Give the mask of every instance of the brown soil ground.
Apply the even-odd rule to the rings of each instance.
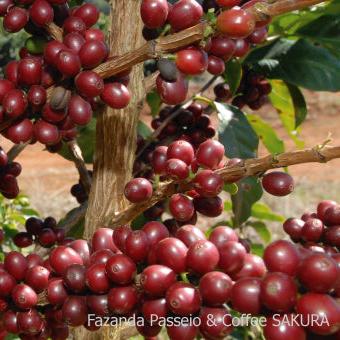
[[[21,190],[29,196],[34,207],[43,215],[53,215],[60,218],[71,208],[78,204],[69,193],[70,186],[78,180],[78,176],[73,164],[59,156],[43,151],[42,145],[37,144],[28,148],[17,158],[24,168],[19,180]],[[294,166],[289,169],[296,180],[297,188],[293,194],[286,198],[273,198],[266,195],[264,199],[276,210],[286,215],[301,213],[305,208],[309,208],[322,198],[331,198],[340,200],[340,160],[335,160],[326,164],[307,164]],[[340,145],[340,136],[339,132],[340,124],[340,94],[328,93],[317,93],[305,92],[309,110],[308,118],[303,124],[301,130],[301,136],[307,148],[323,142],[331,133],[333,145]],[[278,134],[285,142],[286,150],[294,150],[295,146],[281,125],[276,112],[271,106],[267,105],[258,113],[276,129]],[[5,142],[5,149],[9,148],[10,144]],[[265,154],[265,149],[261,148],[261,154]],[[146,121],[150,119],[144,116]]]

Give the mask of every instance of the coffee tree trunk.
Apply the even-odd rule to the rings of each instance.
[[[89,239],[97,228],[108,225],[110,213],[124,209],[127,203],[123,195],[125,183],[131,178],[136,145],[138,116],[145,96],[143,82],[143,68],[142,64],[134,67],[130,75],[129,89],[131,94],[131,100],[129,106],[122,110],[115,110],[108,108],[97,117],[96,142],[93,179],[86,216],[84,237]],[[141,34],[143,26],[139,15],[140,0],[111,0],[111,7],[110,42],[111,56],[120,55],[132,49],[141,46],[144,41]],[[116,339],[128,337],[131,329],[126,327],[116,328],[104,327],[101,333],[85,333],[83,329],[81,334],[76,334],[76,339]]]

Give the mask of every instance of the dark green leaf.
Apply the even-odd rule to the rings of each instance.
[[[160,107],[162,103],[161,99],[157,91],[155,90],[152,91],[147,94],[146,100],[151,110],[151,114],[154,118],[159,111]]]
[[[230,158],[241,158],[243,159],[255,157],[258,149],[258,137],[249,123],[244,113],[235,107],[227,104],[215,103],[218,112],[219,124],[219,141],[224,145],[226,154]]]
[[[250,221],[252,222],[248,222],[247,225],[252,227],[257,233],[260,237],[265,243],[269,243],[271,240],[271,234],[266,225],[261,221]]]
[[[264,251],[264,246],[261,244],[251,244],[251,253],[261,257],[263,257]]]
[[[152,133],[152,131],[143,121],[139,120],[137,128],[139,136],[140,135],[145,139],[147,139]]]
[[[282,222],[286,219],[282,216],[273,212],[265,203],[259,202],[257,202],[252,206],[251,211],[251,216],[259,219],[264,220]]]
[[[233,195],[237,194],[238,190],[238,188],[237,184],[233,183],[225,183],[223,189],[223,190],[227,192],[231,195]]]
[[[255,131],[260,140],[261,140],[269,152],[273,154],[281,153],[285,150],[283,141],[277,136],[276,131],[257,114],[246,114],[249,122]]]
[[[134,230],[138,230],[142,228],[144,225],[144,224],[148,222],[147,218],[142,214],[141,214],[133,220],[131,224],[131,228]]]
[[[262,196],[263,192],[261,184],[258,181],[256,177],[250,177],[242,179],[238,184],[239,189],[237,194],[230,197],[232,201],[233,206],[232,207],[234,215],[234,224],[236,228],[246,221],[250,217],[253,204],[259,200]]]
[[[226,70],[223,76],[227,83],[228,83],[231,93],[234,95],[240,84],[242,77],[242,66],[239,60],[235,58],[233,58],[226,63]]]
[[[296,41],[284,39],[279,39],[270,44],[256,50],[247,57],[246,61],[256,70],[264,74],[269,78],[274,79],[281,79],[294,85],[317,91],[340,91],[340,60],[323,47],[313,45],[303,38]]]
[[[298,128],[302,123],[305,119],[307,115],[307,107],[304,96],[298,87],[290,84],[286,83],[287,86],[291,97],[295,113],[295,128]]]

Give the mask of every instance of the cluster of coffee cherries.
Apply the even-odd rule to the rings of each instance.
[[[214,88],[214,93],[216,97],[216,101],[223,102],[227,102],[232,99],[231,104],[241,109],[246,105],[253,110],[259,110],[264,104],[268,102],[268,95],[272,89],[271,85],[267,79],[264,76],[248,70],[244,67],[240,84],[233,98],[228,85],[224,82],[217,84]]]
[[[143,0],[141,6],[141,16],[145,26],[143,33],[146,40],[153,39],[161,32],[164,25],[169,24],[172,32],[178,32],[198,24],[203,17],[204,11],[214,10],[216,14],[216,20],[217,34],[207,41],[204,48],[196,46],[190,46],[177,52],[175,63],[166,59],[159,60],[158,67],[160,74],[156,81],[157,89],[163,102],[170,105],[177,105],[185,100],[188,90],[188,86],[185,75],[194,76],[207,71],[214,75],[222,75],[225,70],[225,62],[234,57],[242,57],[247,54],[252,44],[259,44],[265,41],[267,36],[267,25],[270,21],[256,22],[247,9],[258,0],[248,2],[239,7],[241,1],[213,1],[205,2],[202,7],[196,0],[181,0],[172,5],[165,0]]]
[[[133,316],[144,321],[136,324],[138,330],[144,337],[155,337],[165,325],[170,340],[191,340],[200,335],[208,339],[221,339],[233,332],[232,311],[266,318],[264,333],[266,339],[281,339],[284,335],[287,339],[302,340],[313,334],[321,339],[329,335],[338,336],[340,329],[340,306],[338,302],[340,283],[340,258],[337,249],[322,252],[314,248],[306,248],[284,240],[273,242],[265,249],[263,258],[250,253],[249,244],[239,237],[233,229],[223,226],[214,227],[208,236],[194,225],[184,225],[172,232],[160,221],[150,221],[139,230],[133,231],[129,226],[120,226],[115,229],[101,228],[95,232],[90,242],[79,239],[55,247],[45,260],[35,253],[25,257],[17,252],[9,252],[0,266],[0,308],[1,318],[0,329],[18,335],[23,339],[66,339],[69,333],[69,327],[85,326],[90,332],[100,329],[100,318],[108,316]],[[173,317],[195,319],[200,322],[185,322],[178,324],[164,324],[164,319]],[[312,323],[308,321],[312,316],[321,320]],[[321,322],[322,318],[327,318],[327,322]],[[298,322],[289,322],[295,318]]]
[[[56,220],[52,217],[48,217],[43,220],[35,217],[31,217],[26,220],[25,225],[26,231],[19,232],[13,237],[13,241],[16,246],[20,248],[25,248],[30,246],[34,243],[38,244],[43,247],[49,248],[57,244],[63,244],[68,242],[72,239],[66,237],[66,233],[65,229],[57,226]]]
[[[95,69],[99,65],[108,59],[109,52],[105,41],[104,32],[94,27],[99,17],[99,10],[92,4],[84,4],[77,7],[69,8],[66,1],[53,1],[39,0],[18,2],[20,6],[14,5],[11,0],[1,2],[0,15],[4,15],[3,25],[8,32],[16,32],[23,28],[32,35],[29,47],[20,49],[20,60],[9,62],[4,69],[5,79],[0,79],[0,124],[7,126],[2,134],[14,143],[31,142],[39,142],[48,146],[51,151],[57,151],[62,145],[62,141],[67,141],[76,137],[77,133],[76,127],[86,125],[92,118],[93,110],[103,103],[117,109],[125,107],[130,99],[129,91],[125,85],[128,79],[114,78],[104,81]],[[63,30],[63,40],[59,41],[52,39],[47,27],[52,24]]]
[[[335,201],[329,200],[325,200],[320,202],[317,206],[316,212],[307,212],[302,215],[301,218],[290,218],[286,220],[283,226],[284,230],[294,242],[302,244],[304,247],[318,251],[325,252],[333,252],[334,247],[338,249],[340,248],[340,207]]]
[[[20,164],[16,162],[9,162],[7,153],[0,147],[0,192],[5,198],[11,199],[15,198],[19,193],[19,189],[18,184],[16,179],[20,174],[22,169]]]
[[[88,195],[80,179],[79,179],[78,183],[74,184],[71,188],[70,190],[71,194],[77,201],[80,205],[81,204],[88,200]],[[88,171],[89,176],[92,178],[92,171]]]

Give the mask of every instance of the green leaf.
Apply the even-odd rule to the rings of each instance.
[[[269,243],[271,240],[271,234],[266,225],[261,221],[252,221],[247,223],[247,226],[249,226],[253,228],[265,243]]]
[[[219,141],[225,146],[226,155],[230,158],[241,158],[243,159],[255,157],[257,152],[259,140],[256,134],[247,119],[244,113],[237,108],[231,105],[214,102],[215,105],[218,112],[219,124],[218,130],[219,132]]]
[[[152,90],[154,91],[149,92],[146,97],[147,102],[151,110],[151,115],[154,117],[158,113],[160,108],[162,104],[161,98],[156,90]]]
[[[237,194],[238,190],[238,188],[237,184],[233,183],[225,183],[223,187],[223,190],[227,192],[231,195],[233,195]]]
[[[280,80],[271,80],[272,90],[269,96],[270,101],[277,111],[279,115],[280,119],[282,123],[289,135],[295,143],[298,148],[303,148],[304,144],[302,140],[299,137],[299,129],[296,129],[296,116],[295,107],[292,99],[290,93],[289,89],[286,83]]]
[[[137,128],[138,134],[140,135],[145,139],[147,139],[152,134],[152,130],[150,129],[148,125],[146,125],[143,121],[139,120]]]
[[[25,215],[30,216],[39,216],[39,213],[35,210],[31,208],[24,208],[20,211]]]
[[[224,211],[228,211],[226,212],[232,211],[232,202],[230,201],[225,201],[224,204]]]
[[[262,73],[272,79],[281,79],[294,85],[317,91],[340,91],[340,60],[337,58],[326,49],[320,46],[316,46],[304,39],[300,39],[296,41],[285,39],[278,39],[272,43],[257,49],[247,57],[246,62],[258,72]]]
[[[258,181],[256,177],[249,177],[241,180],[238,185],[239,189],[236,195],[231,196],[232,204],[232,208],[234,215],[234,224],[236,228],[246,221],[250,217],[253,204],[259,200],[262,196],[263,192],[261,184]]]
[[[81,220],[68,231],[67,236],[73,237],[77,239],[79,239],[83,237],[85,226],[85,218],[82,218]]]
[[[307,107],[304,96],[303,95],[299,88],[293,85],[286,83],[287,86],[291,97],[294,108],[295,114],[295,128],[298,128],[302,123],[305,119],[307,115]]]
[[[251,253],[256,255],[260,257],[263,257],[264,251],[264,246],[261,244],[251,244]]]
[[[260,140],[261,140],[269,152],[273,154],[281,153],[285,150],[283,141],[277,136],[276,131],[257,114],[247,114],[247,118],[249,122],[255,131]]]
[[[82,151],[83,156],[86,163],[93,163],[93,158],[95,147],[96,122],[94,117],[89,124],[83,127],[79,128],[79,136],[77,137],[77,141]],[[68,149],[67,145],[63,145],[63,147],[59,153],[63,157],[69,160],[74,159]]]
[[[144,225],[144,224],[148,222],[147,218],[142,214],[141,214],[135,218],[132,222],[131,224],[131,228],[134,230],[138,230],[142,228]]]
[[[223,73],[223,77],[228,84],[231,92],[234,95],[240,84],[242,77],[242,66],[239,60],[235,58],[233,58],[226,63],[226,70],[224,74]]]
[[[264,220],[282,222],[286,219],[282,216],[273,212],[265,203],[261,202],[257,202],[252,206],[251,211],[251,216],[259,219]]]

